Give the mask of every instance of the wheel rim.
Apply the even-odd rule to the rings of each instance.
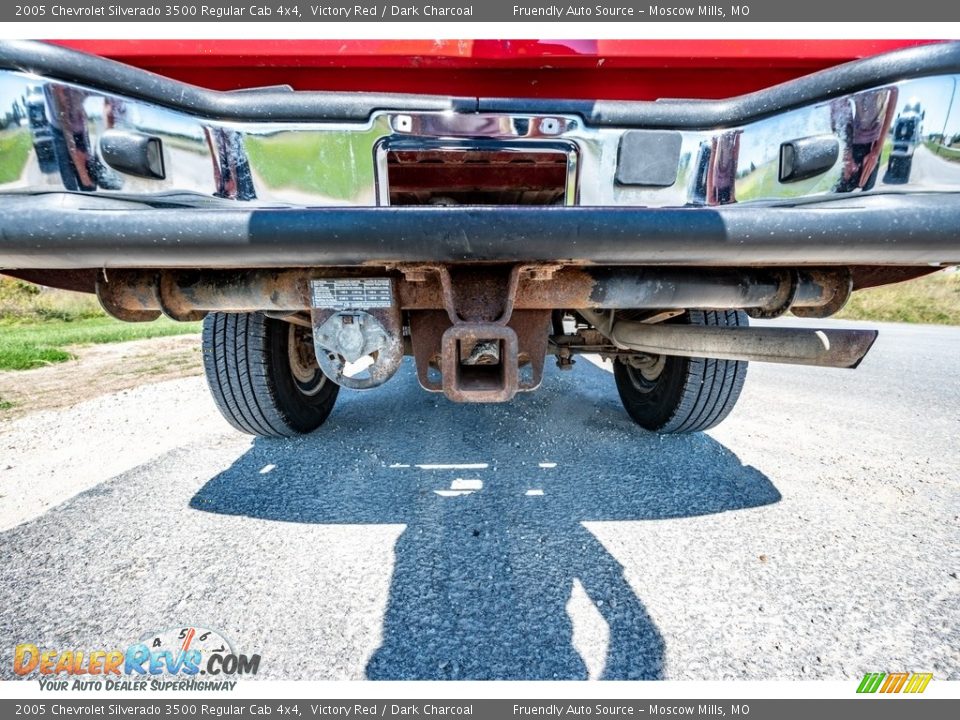
[[[320,369],[315,357],[314,353],[311,329],[290,323],[287,346],[289,365],[294,383],[301,394],[310,397],[319,393],[326,383],[327,379]]]
[[[640,355],[629,359],[626,364],[628,375],[633,385],[638,391],[646,393],[651,392],[657,385],[666,364],[666,355]]]

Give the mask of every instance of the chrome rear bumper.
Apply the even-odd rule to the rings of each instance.
[[[926,46],[844,65],[753,94],[725,101],[581,102],[299,92],[275,89],[222,93],[199,89],[120,64],[41,43],[3,42],[0,53],[0,268],[273,266],[438,261],[570,260],[576,262],[739,265],[884,264],[916,265],[960,263],[956,233],[960,213],[960,43]],[[469,154],[474,149],[527,153],[550,150],[567,158],[561,207],[391,208],[389,154],[400,147]],[[894,150],[897,143],[913,148],[909,155]]]

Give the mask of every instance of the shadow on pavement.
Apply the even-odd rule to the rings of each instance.
[[[583,523],[593,521],[646,521],[688,517],[772,504],[781,498],[771,481],[706,434],[662,438],[637,429],[620,409],[610,375],[584,361],[574,373],[548,372],[542,389],[505,405],[455,405],[419,389],[409,367],[374,394],[345,393],[327,424],[310,437],[289,441],[258,440],[231,467],[207,482],[191,500],[192,509],[279,521],[325,524],[405,524],[397,546],[381,645],[367,664],[367,676],[376,679],[551,679],[588,677],[587,666],[572,643],[573,626],[566,608],[577,580],[610,630],[601,677],[613,679],[654,679],[663,675],[664,640],[627,581],[621,565]]]

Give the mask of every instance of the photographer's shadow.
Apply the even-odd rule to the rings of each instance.
[[[326,426],[310,437],[290,442],[259,440],[228,469],[212,479],[192,498],[191,507],[204,511],[291,522],[407,525],[395,546],[395,563],[380,647],[367,663],[367,677],[378,679],[563,679],[588,677],[587,665],[573,644],[573,626],[568,609],[574,587],[582,589],[609,630],[604,661],[590,675],[613,679],[656,679],[663,674],[664,640],[625,577],[623,567],[587,527],[584,522],[679,518],[761,506],[781,498],[769,479],[705,434],[663,438],[637,430],[618,406],[611,380],[603,371],[584,362],[575,379],[555,372],[546,376],[543,389],[505,405],[453,405],[421,391],[409,370],[368,396],[345,393]],[[599,380],[607,390],[590,390]]]

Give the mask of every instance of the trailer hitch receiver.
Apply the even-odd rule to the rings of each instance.
[[[442,338],[441,367],[443,378],[443,393],[451,400],[457,402],[503,402],[511,400],[518,390],[519,382],[518,338],[516,332],[508,326],[495,323],[466,322],[453,325],[445,331]]]

